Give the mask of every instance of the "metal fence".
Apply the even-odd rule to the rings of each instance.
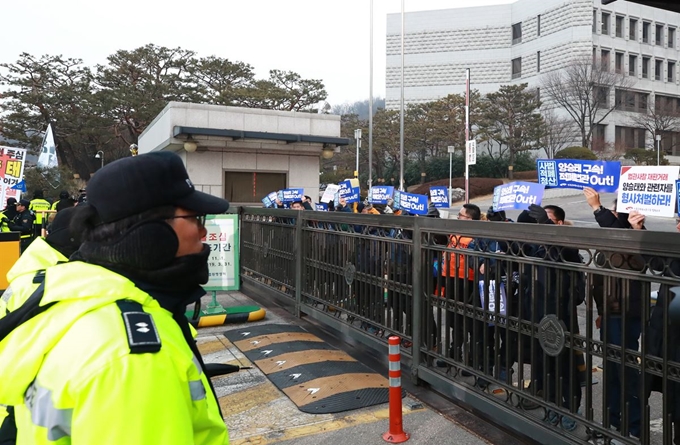
[[[665,444],[679,443],[680,397],[680,328],[668,319],[669,290],[680,276],[680,234],[626,230],[392,216],[247,208],[241,211],[241,270],[244,292],[275,298],[298,316],[303,313],[382,352],[388,335],[398,335],[414,381],[426,383],[496,422],[543,443],[622,443]]]

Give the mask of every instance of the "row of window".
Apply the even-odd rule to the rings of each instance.
[[[615,145],[620,149],[645,148],[647,131],[643,128],[620,126],[615,126]],[[658,132],[662,136],[659,149],[667,155],[680,155],[680,132],[664,131]],[[607,125],[600,124],[594,126],[593,133],[593,149],[600,149],[605,147],[605,136]]]
[[[638,67],[639,56],[635,54],[628,54],[628,69],[625,68],[625,60],[626,56],[624,52],[615,51],[614,68],[615,72],[621,74],[626,74],[637,77],[638,75],[638,69],[641,69],[641,77],[645,79],[663,80],[671,83],[676,81],[676,61],[659,59],[653,59],[654,65],[654,70],[653,77],[651,70],[652,56],[641,56],[641,66]],[[610,60],[611,51],[607,49],[600,49],[600,68],[608,72],[611,68],[611,58]],[[593,55],[595,61],[597,54],[597,49],[593,48]],[[664,62],[667,66],[666,74],[664,78]]]
[[[676,28],[671,26],[667,27],[663,24],[649,21],[642,21],[640,27],[640,20],[629,16],[628,21],[628,40],[638,41],[639,37],[643,43],[661,46],[666,44],[668,48],[672,48],[676,47]],[[614,35],[622,39],[626,35],[625,24],[626,17],[621,15],[614,15]],[[601,34],[606,35],[611,35],[611,21],[612,13],[601,11]],[[593,10],[593,33],[597,32],[597,20],[598,10]],[[664,29],[666,28],[666,34],[664,39]],[[652,31],[654,31],[654,38],[652,38]]]
[[[615,89],[615,104],[617,110],[643,113],[647,111],[649,102],[649,93],[627,90]],[[680,97],[663,95],[656,93],[654,99],[654,107],[656,114],[680,114]],[[600,108],[609,108],[609,88],[599,87],[594,92],[594,98],[598,103]]]

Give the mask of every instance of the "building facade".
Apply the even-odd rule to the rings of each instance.
[[[600,0],[519,0],[511,4],[406,13],[405,17],[404,52],[404,104],[428,102],[465,91],[465,69],[471,68],[471,87],[484,94],[496,91],[501,85],[526,83],[540,93],[542,77],[547,73],[564,68],[578,58],[592,56],[610,70],[629,76],[630,88],[625,91],[609,91],[609,100],[616,101],[617,107],[594,131],[593,140],[612,148],[637,148],[654,146],[654,136],[634,123],[636,114],[645,113],[652,107],[680,114],[680,85],[678,75],[680,14],[620,0],[604,6]],[[387,24],[386,104],[387,109],[398,109],[400,105],[401,83],[401,14],[389,14]],[[680,134],[669,134],[663,136],[662,148],[670,155],[680,155]],[[544,107],[553,108],[545,100]]]

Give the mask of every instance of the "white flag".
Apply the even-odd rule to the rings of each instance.
[[[49,123],[42,142],[41,151],[37,164],[38,168],[51,168],[58,167],[58,161],[56,151],[56,146],[53,133],[52,127]]]

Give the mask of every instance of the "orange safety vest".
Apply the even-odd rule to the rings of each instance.
[[[463,254],[457,254],[448,252],[443,255],[442,275],[460,278],[466,278],[471,281],[474,281],[473,259]],[[460,236],[451,235],[449,238],[448,248],[467,249],[473,238]],[[458,255],[458,266],[456,270],[451,270],[456,268],[456,259],[454,255]]]

